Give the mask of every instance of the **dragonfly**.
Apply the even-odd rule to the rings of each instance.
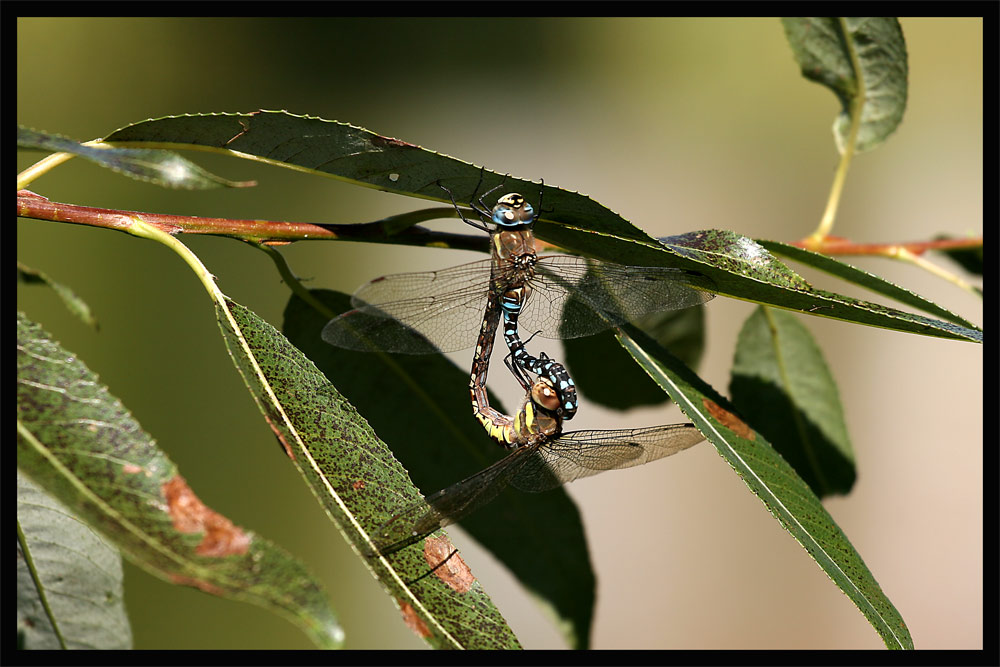
[[[702,304],[714,297],[711,279],[695,272],[665,267],[632,266],[566,255],[536,255],[533,228],[540,214],[518,193],[503,194],[489,211],[484,198],[502,186],[503,182],[477,198],[474,191],[470,205],[483,222],[468,219],[451,196],[463,222],[490,233],[491,258],[432,272],[394,274],[377,278],[359,288],[352,297],[352,309],[327,323],[321,335],[326,342],[343,348],[366,351],[378,349],[390,352],[416,354],[464,350],[480,339],[487,322],[483,319],[484,303],[493,297],[499,305],[498,313],[505,319],[505,340],[519,367],[530,372],[542,370],[558,394],[559,404],[568,419],[576,408],[575,389],[564,377],[555,377],[562,365],[547,365],[548,358],[533,358],[524,351],[517,334],[518,324],[547,338],[571,338],[590,335],[658,311],[684,308]]]
[[[406,547],[441,528],[456,522],[493,500],[508,485],[525,492],[540,492],[553,489],[571,481],[606,471],[637,466],[678,453],[700,443],[704,438],[693,424],[685,423],[633,429],[562,431],[563,418],[537,401],[540,396],[552,397],[547,379],[538,378],[514,417],[503,415],[512,451],[497,462],[477,473],[404,508],[375,530],[373,540],[376,554],[388,555]]]
[[[543,351],[538,359],[528,355],[518,334],[517,317],[522,306],[526,287],[521,285],[502,292],[498,288],[487,291],[485,308],[473,358],[469,389],[474,414],[492,438],[506,448],[513,448],[534,430],[541,428],[553,433],[556,426],[539,427],[533,406],[538,405],[554,417],[539,413],[541,421],[573,418],[577,408],[576,389],[574,383],[563,365],[548,358]],[[505,363],[531,399],[517,414],[519,419],[510,417],[489,406],[486,384],[489,366],[501,312],[504,320],[504,336],[511,353],[505,358]],[[529,218],[533,215],[529,205],[523,199],[506,202],[501,198],[494,210],[494,218],[508,219],[521,215]],[[503,267],[505,262],[519,262],[523,254],[503,252],[514,247],[510,244],[503,246],[494,242],[492,256],[494,272]],[[495,241],[504,234],[491,234],[491,240]],[[529,380],[531,372],[538,377],[534,383]]]

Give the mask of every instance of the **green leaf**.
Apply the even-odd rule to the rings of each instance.
[[[806,328],[792,314],[760,306],[746,321],[738,337],[730,387],[733,405],[774,447],[806,482],[818,497],[850,492],[856,478],[855,461],[836,384],[818,346]]]
[[[100,328],[87,303],[80,298],[68,287],[52,279],[43,272],[32,269],[18,261],[17,266],[17,275],[18,281],[27,284],[43,284],[51,288],[63,302],[69,311],[95,330]]]
[[[806,281],[772,257],[763,246],[732,232],[713,230],[694,232],[658,242],[611,210],[584,195],[486,171],[468,163],[401,141],[346,124],[279,112],[261,111],[249,114],[223,114],[168,117],[134,124],[110,134],[106,141],[134,145],[186,145],[335,177],[387,191],[450,203],[439,183],[451,189],[458,202],[467,202],[479,184],[479,193],[503,182],[509,190],[540,194],[543,212],[535,228],[537,237],[571,251],[608,261],[641,266],[668,266],[702,273],[713,284],[717,293],[754,302],[866,325],[947,338],[982,341],[981,330],[943,322],[812,288]],[[450,205],[441,215],[453,216]]]
[[[764,240],[757,240],[761,245],[776,254],[784,256],[843,279],[851,283],[868,289],[913,307],[938,316],[967,328],[975,330],[975,325],[964,318],[902,287],[896,285],[880,277],[829,256],[780,242]]]
[[[22,314],[18,312],[18,467],[117,546],[131,561],[163,579],[228,598],[255,603],[296,623],[318,646],[332,648],[341,645],[343,634],[321,588],[298,561],[280,548],[206,507],[186,484],[176,468],[117,399],[112,396],[89,369]]]
[[[859,107],[861,115],[856,147],[857,152],[873,149],[895,131],[902,119],[906,107],[908,66],[905,41],[898,20],[892,17],[793,17],[782,19],[787,38],[804,76],[829,88],[837,95],[844,109],[834,123],[834,133],[839,152],[844,153],[850,130],[852,113]]]
[[[271,326],[234,301],[216,304],[219,321],[228,349],[247,386],[283,448],[335,525],[361,555],[373,552],[372,532],[401,506],[417,501],[421,497],[398,461],[349,401],[327,381],[315,364]],[[456,553],[452,557],[446,535],[438,537],[413,545],[388,556],[364,557],[367,565],[397,603],[407,624],[434,648],[517,648],[518,642],[488,596]],[[451,575],[458,570],[458,581]]]
[[[760,434],[754,431],[738,416],[726,400],[666,351],[634,327],[627,327],[619,336],[619,341],[670,396],[686,415],[713,444],[721,455],[784,528],[799,542],[834,582],[858,607],[890,649],[913,649],[913,643],[903,619],[881,589],[859,555],[810,488]]]
[[[707,230],[659,239],[666,249],[683,256],[692,262],[679,265],[674,262],[672,256],[666,259],[646,252],[646,248],[632,245],[632,263],[653,266],[677,266],[702,273],[714,282],[713,292],[749,301],[813,315],[906,332],[982,343],[982,332],[980,328],[940,321],[870,302],[815,288],[778,260],[762,245],[753,240],[728,231]],[[828,258],[819,259],[813,252],[809,263],[827,270],[835,270],[897,298],[906,298],[905,289],[889,289],[889,283],[880,279],[864,280],[862,272]],[[620,261],[625,250],[617,241],[607,238],[602,258]],[[965,320],[913,294],[909,300],[923,307],[945,312],[950,319]],[[795,253],[797,259],[804,259],[808,253]],[[788,247],[781,246],[783,253]]]
[[[17,516],[18,538],[17,581],[18,647],[28,649],[129,649],[132,644],[132,635],[123,600],[121,557],[117,549],[75,516],[71,510],[51,497],[18,470],[17,475]]]
[[[530,197],[544,190],[544,209],[556,212],[561,223],[636,240],[649,238],[611,210],[586,196],[518,178],[503,176],[452,157],[345,123],[275,111],[258,111],[250,113],[183,115],[138,122],[116,131],[106,137],[105,142],[134,146],[157,145],[179,148],[185,146],[242,157],[355,182],[382,190],[448,203],[443,216],[454,216],[449,196],[439,185],[446,185],[460,203],[467,203],[474,191],[483,192],[503,182],[508,191],[519,191]]]
[[[110,148],[83,144],[65,137],[37,131],[18,125],[18,147],[75,154],[97,164],[132,178],[165,187],[180,189],[209,189],[221,187],[251,187],[256,182],[232,182],[214,175],[173,152],[164,150]]]
[[[328,316],[319,314],[295,296],[286,306],[283,330],[291,343],[304,352],[385,440],[426,496],[485,468],[507,453],[490,439],[473,415],[468,395],[469,370],[458,368],[444,355],[391,355],[347,351],[322,342],[320,333],[328,318],[351,308],[348,295],[324,290],[312,290],[310,294],[329,308]],[[588,647],[595,600],[596,584],[581,520],[576,506],[562,488],[542,494],[526,494],[507,488],[497,499],[461,521],[461,526],[512,573],[556,619],[571,648]],[[381,522],[406,505],[400,500],[399,504],[376,508]],[[503,412],[503,406],[491,395],[491,406]]]

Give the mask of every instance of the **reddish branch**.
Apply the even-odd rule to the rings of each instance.
[[[94,226],[127,231],[136,219],[159,227],[168,233],[209,234],[268,244],[282,244],[304,239],[319,239],[393,243],[409,245],[445,247],[473,250],[484,250],[486,246],[484,237],[430,231],[416,225],[398,231],[385,221],[354,224],[321,224],[186,216],[126,211],[57,203],[27,190],[19,190],[16,214],[21,217]],[[797,240],[793,245],[829,255],[871,255],[892,256],[904,249],[916,255],[932,250],[982,247],[982,237],[901,243],[855,243],[842,237],[829,236],[818,243],[810,239]],[[427,219],[441,217],[440,212],[428,211]]]
[[[792,245],[828,255],[870,255],[891,256],[897,254],[901,250],[905,250],[915,255],[920,255],[929,250],[942,250],[972,248],[981,247],[983,243],[982,237],[898,243],[856,243],[845,238],[833,236],[828,236],[818,243],[810,239],[805,239],[793,242]]]
[[[368,242],[381,242],[423,246],[447,247],[472,250],[485,250],[488,246],[483,236],[453,234],[431,231],[418,226],[399,229],[384,221],[354,224],[321,224],[187,216],[118,210],[57,203],[27,190],[19,190],[17,201],[17,216],[22,217],[92,226],[127,231],[136,219],[159,228],[170,234],[208,234],[232,237],[242,240],[268,244],[281,244],[308,239],[346,240]],[[426,220],[441,216],[440,212],[426,215]]]

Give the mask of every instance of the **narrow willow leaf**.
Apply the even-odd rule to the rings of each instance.
[[[833,494],[844,494],[850,491],[856,478],[855,461],[836,383],[817,344],[805,327],[790,313],[760,306],[746,321],[738,337],[730,387],[733,405],[775,448],[820,498]]]
[[[557,212],[562,223],[635,240],[646,239],[645,235],[618,215],[587,196],[523,179],[502,175],[410,143],[345,123],[283,112],[262,110],[250,113],[183,115],[142,121],[113,132],[105,138],[106,142],[131,146],[160,145],[197,147],[354,182],[382,190],[448,203],[447,216],[454,215],[449,196],[440,186],[448,187],[459,203],[468,203],[473,192],[483,192],[503,182],[507,192],[517,191],[533,199],[544,190],[545,213],[550,210]]]
[[[229,181],[208,172],[197,165],[171,151],[146,149],[128,149],[105,147],[83,144],[65,137],[37,131],[18,125],[18,147],[23,148],[75,154],[99,165],[135,179],[174,189],[209,189],[221,187],[251,187],[255,182],[239,182]]]
[[[321,588],[298,561],[283,550],[203,505],[172,463],[123,406],[75,356],[59,347],[40,327],[18,313],[18,467],[118,547],[127,558],[153,574],[173,583],[188,585],[219,596],[255,603],[294,622],[319,646],[333,648],[342,644],[343,633]]]
[[[292,344],[306,354],[390,446],[415,483],[428,495],[482,470],[507,453],[491,439],[473,415],[468,394],[469,369],[460,368],[443,355],[391,355],[350,351],[327,344],[319,335],[330,316],[351,309],[348,295],[325,290],[311,290],[310,294],[330,311],[324,316],[293,295],[286,306],[282,330]],[[570,648],[588,648],[595,603],[596,583],[581,517],[571,498],[562,488],[539,494],[527,494],[508,488],[495,500],[459,522],[463,528],[508,570],[556,620]],[[504,412],[502,404],[491,395],[490,406]],[[384,519],[406,506],[388,507]],[[496,355],[497,373],[506,372]],[[399,488],[400,498],[407,495]]]
[[[868,289],[916,308],[943,318],[964,327],[975,329],[975,325],[964,318],[902,287],[896,285],[882,278],[832,257],[787,244],[775,241],[759,240],[760,244],[772,252],[789,258],[843,279],[851,283]]]
[[[420,495],[397,460],[351,403],[331,385],[313,363],[270,325],[229,299],[217,304],[217,314],[229,353],[273,432],[327,514],[394,599],[406,623],[423,639],[435,648],[515,648],[520,646],[502,616],[457,553],[449,557],[451,550],[444,534],[387,556],[370,557],[373,531],[398,508],[420,500]],[[445,576],[456,568],[463,573],[459,584]]]
[[[75,516],[71,510],[50,496],[18,470],[17,475],[17,520],[18,530],[17,591],[18,647],[28,649],[127,649],[132,645],[131,627],[124,607],[121,558],[117,549]]]
[[[842,591],[853,601],[891,649],[913,649],[913,643],[903,619],[882,590],[860,556],[806,483],[763,437],[744,422],[723,397],[647,336],[633,327],[627,327],[619,336],[619,341],[670,396],[686,415],[713,444],[721,455],[784,528],[796,539]]]
[[[703,230],[659,239],[656,247],[610,236],[599,236],[539,222],[547,240],[559,246],[604,260],[643,266],[663,266],[683,269],[703,274],[711,281],[717,294],[823,317],[899,331],[982,343],[982,329],[937,320],[877,304],[814,288],[804,279],[779,261],[764,247],[751,239],[727,230]]]
[[[679,268],[702,273],[718,287],[717,293],[749,301],[866,325],[933,336],[982,342],[981,330],[923,317],[811,288],[807,282],[772,257],[763,246],[732,232],[715,230],[694,232],[660,243],[611,210],[584,195],[522,179],[503,176],[433,151],[343,123],[279,112],[261,111],[248,114],[216,114],[169,117],[137,123],[110,134],[105,141],[130,145],[186,145],[348,180],[387,191],[447,202],[447,197],[439,184],[447,186],[463,204],[480,184],[479,192],[499,184],[535,199],[534,192],[544,199],[544,210],[535,227],[537,237],[567,250],[599,259],[627,264]]]
[[[856,103],[860,103],[861,119],[856,148],[858,152],[872,149],[884,141],[900,124],[906,107],[908,66],[905,41],[898,20],[892,17],[793,17],[782,19],[787,38],[804,76],[829,88],[837,95],[844,109],[834,123],[834,133],[839,152],[844,152]]]
[[[714,282],[716,293],[757,303],[829,318],[906,332],[982,343],[982,329],[934,319],[874,303],[815,288],[778,260],[763,246],[748,238],[725,230],[706,230],[660,239],[663,249],[671,254],[658,255],[634,244],[624,245],[612,239],[604,238],[602,259],[629,261],[634,264],[654,266],[675,266],[702,273]],[[929,301],[918,297],[912,301],[926,307]],[[691,263],[676,264],[675,257],[682,257]],[[824,266],[834,266],[832,260]]]
[[[17,275],[18,281],[27,284],[44,284],[51,288],[63,302],[69,311],[86,324],[96,330],[100,328],[87,303],[80,298],[68,287],[54,280],[44,273],[33,269],[17,261]]]

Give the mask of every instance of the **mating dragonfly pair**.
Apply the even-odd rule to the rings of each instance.
[[[375,531],[375,549],[383,555],[394,552],[463,517],[492,500],[506,485],[537,493],[598,472],[640,465],[685,450],[704,439],[691,423],[635,429],[562,432],[563,421],[573,417],[577,409],[576,387],[563,365],[540,353],[537,358],[528,353],[518,331],[519,323],[546,338],[571,338],[593,334],[657,311],[679,309],[701,304],[712,298],[710,281],[697,273],[662,267],[639,267],[561,255],[538,256],[535,251],[533,227],[541,212],[541,192],[538,212],[518,193],[502,195],[490,211],[483,200],[503,185],[503,181],[477,198],[474,191],[469,205],[483,221],[469,220],[444,185],[462,221],[490,234],[491,259],[432,272],[387,275],[368,282],[352,296],[353,309],[328,322],[321,335],[326,342],[343,348],[416,354],[456,351],[475,345],[469,389],[474,415],[494,439],[512,452],[480,472],[403,509]],[[504,339],[509,351],[505,363],[526,393],[514,417],[489,407],[485,383],[496,334],[502,318]]]

